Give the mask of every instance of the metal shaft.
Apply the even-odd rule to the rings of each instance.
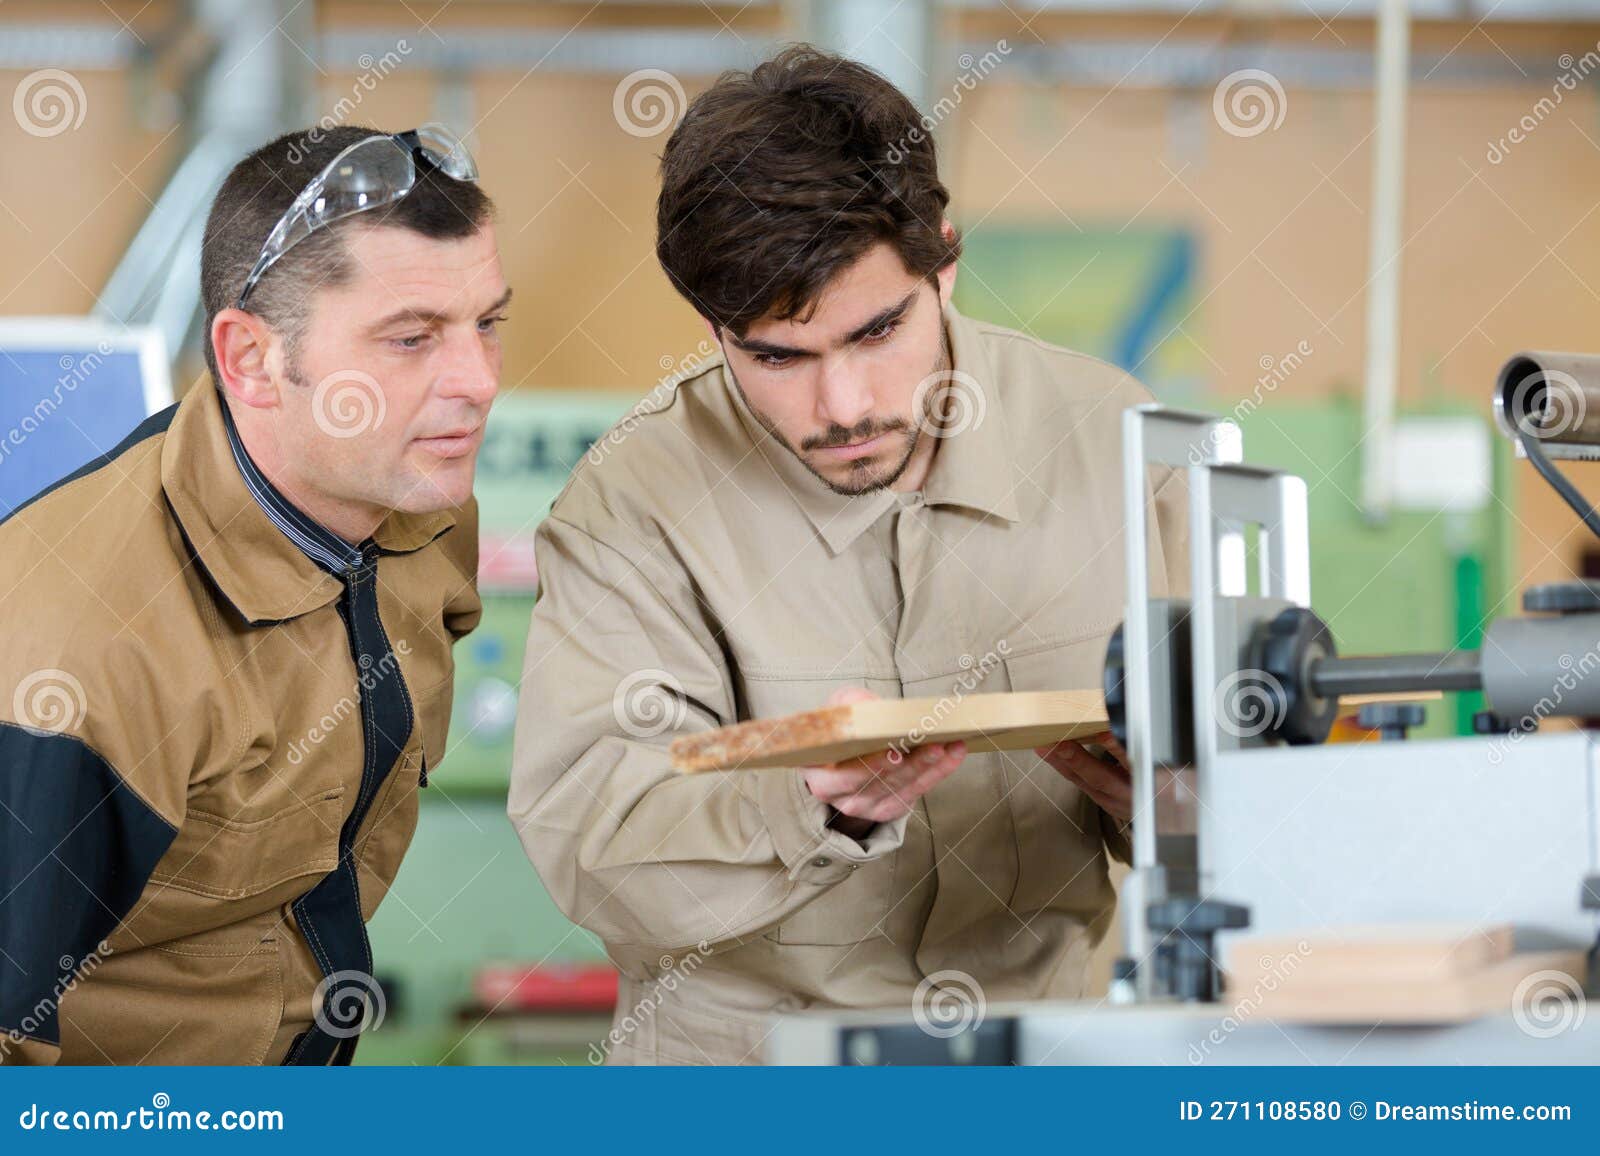
[[[1357,694],[1390,694],[1420,691],[1469,691],[1482,689],[1481,652],[1476,649],[1444,652],[1386,656],[1326,658],[1313,664],[1310,671],[1311,690],[1319,697],[1328,698]]]

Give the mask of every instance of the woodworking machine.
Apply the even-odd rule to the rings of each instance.
[[[1306,484],[1299,476],[1244,465],[1240,429],[1228,420],[1149,404],[1124,413],[1127,613],[1108,648],[1104,684],[1112,726],[1129,752],[1134,790],[1133,869],[1123,891],[1124,957],[1118,962],[1114,990],[1125,1001],[1212,1001],[1219,991],[1219,931],[1244,928],[1255,934],[1408,923],[1513,924],[1519,949],[1590,947],[1589,988],[1596,991],[1596,932],[1600,909],[1600,755],[1593,730],[1539,727],[1545,718],[1600,719],[1600,583],[1569,582],[1526,589],[1521,614],[1489,624],[1480,650],[1345,657],[1311,604]],[[1554,463],[1600,459],[1600,357],[1528,352],[1507,362],[1492,396],[1496,425],[1599,536],[1600,517]],[[1482,691],[1491,707],[1476,718],[1476,735],[1448,739],[1326,744],[1342,695]],[[1150,597],[1147,493],[1156,465],[1183,472],[1189,495],[1190,585],[1188,598]],[[1422,719],[1420,704],[1401,701],[1364,706],[1364,723],[1394,741]],[[1257,565],[1247,566],[1252,532]]]

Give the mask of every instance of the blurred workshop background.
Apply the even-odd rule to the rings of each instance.
[[[505,337],[505,383],[480,464],[486,621],[461,647],[451,751],[426,795],[416,841],[372,934],[388,1005],[360,1060],[582,1063],[607,1026],[615,986],[596,940],[567,923],[541,890],[503,814],[514,703],[534,584],[530,536],[576,458],[656,382],[709,354],[706,328],[672,292],[652,256],[656,156],[685,104],[722,69],[747,66],[788,40],[807,39],[872,63],[914,97],[939,143],[955,221],[968,235],[956,296],[964,310],[1115,361],[1144,379],[1162,400],[1232,414],[1244,428],[1248,460],[1301,472],[1310,482],[1315,599],[1346,653],[1476,646],[1482,625],[1527,581],[1600,575],[1600,550],[1494,429],[1488,405],[1496,369],[1518,349],[1600,349],[1600,0],[778,0],[584,3],[471,0],[7,0],[0,16],[0,404],[0,427],[39,435],[0,457],[0,513],[116,441],[145,411],[199,383],[197,273],[200,226],[215,184],[239,156],[279,132],[319,122],[401,128],[442,120],[467,138],[500,211],[500,248],[517,299]],[[1468,695],[1428,720],[1433,734],[1468,730],[1474,703]],[[67,410],[68,422],[40,423],[40,405]],[[80,393],[85,361],[106,365]]]

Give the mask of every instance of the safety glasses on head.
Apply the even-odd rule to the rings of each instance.
[[[344,149],[303,189],[272,230],[240,292],[235,306],[243,308],[247,297],[268,269],[286,252],[318,230],[353,215],[395,203],[408,194],[417,182],[419,161],[456,180],[476,182],[479,173],[463,142],[443,125],[431,123],[406,132],[368,137]]]

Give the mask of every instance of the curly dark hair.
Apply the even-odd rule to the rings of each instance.
[[[657,204],[657,256],[672,285],[711,323],[741,336],[754,320],[770,315],[783,320],[808,315],[827,283],[879,241],[890,243],[913,275],[931,277],[961,255],[960,238],[941,235],[949,193],[938,177],[935,147],[926,123],[910,100],[880,74],[861,64],[802,44],[791,46],[748,72],[728,71],[692,102],[668,141],[661,160],[662,185]]]

